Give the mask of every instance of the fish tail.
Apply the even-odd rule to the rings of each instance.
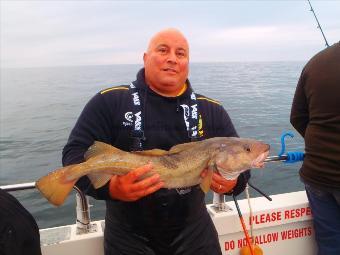
[[[36,183],[36,187],[48,201],[54,205],[59,206],[63,204],[68,195],[71,191],[77,180],[78,179],[71,180],[67,180],[67,172],[71,171],[72,168],[76,167],[76,165],[72,165],[65,167],[61,168],[54,171],[45,176],[41,177]]]

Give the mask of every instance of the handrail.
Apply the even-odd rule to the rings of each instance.
[[[35,186],[35,182],[31,182],[27,183],[15,184],[0,186],[1,189],[9,192],[13,191],[17,191],[22,190],[32,189],[36,188]]]
[[[90,214],[90,210],[88,204],[88,199],[84,192],[83,192],[76,186],[72,187],[76,192],[76,211],[77,217],[76,221],[77,227],[77,234],[82,234],[91,232],[95,231],[92,225],[91,226]],[[37,183],[33,182],[28,182],[30,183],[13,184],[0,186],[0,189],[4,190],[8,192],[26,190],[30,189],[34,189],[36,188],[35,184]]]

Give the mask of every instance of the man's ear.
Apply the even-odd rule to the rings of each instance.
[[[145,65],[146,57],[147,59],[147,55],[146,51],[143,55],[143,60]]]

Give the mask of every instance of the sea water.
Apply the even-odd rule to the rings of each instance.
[[[40,177],[61,166],[61,151],[67,140],[68,136],[84,106],[91,97],[100,90],[116,85],[127,84],[134,80],[137,72],[143,66],[130,65],[90,66],[38,68],[1,69],[0,112],[0,185],[30,182],[36,181]],[[283,132],[292,131],[296,137],[286,139],[287,151],[303,151],[304,147],[303,140],[290,124],[289,119],[291,105],[296,85],[304,62],[229,62],[227,63],[193,63],[190,67],[190,81],[196,92],[221,102],[229,114],[240,136],[262,140],[271,145],[271,155],[276,155],[281,151],[280,137]],[[33,215],[41,228],[75,223],[75,205],[74,192],[63,205],[57,208],[51,205],[35,190],[11,192]],[[252,183],[269,195],[304,190],[298,174],[301,163],[289,164],[278,162],[267,163],[264,169],[252,171]],[[105,212],[105,202],[91,199],[91,219],[103,219]],[[212,192],[206,196],[207,203],[212,203]],[[252,191],[251,196],[259,196],[258,192]]]

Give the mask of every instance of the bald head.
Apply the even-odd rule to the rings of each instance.
[[[160,31],[151,38],[148,48],[143,57],[145,70],[145,80],[148,86],[157,93],[166,96],[175,96],[184,90],[186,80],[188,76],[189,68],[189,48],[187,40],[179,30],[171,28]]]
[[[173,28],[167,28],[156,33],[150,40],[148,45],[147,52],[149,52],[155,45],[160,40],[162,40],[162,38],[170,37],[173,39],[182,41],[183,44],[187,49],[189,52],[189,45],[187,40],[183,34],[177,29]]]

